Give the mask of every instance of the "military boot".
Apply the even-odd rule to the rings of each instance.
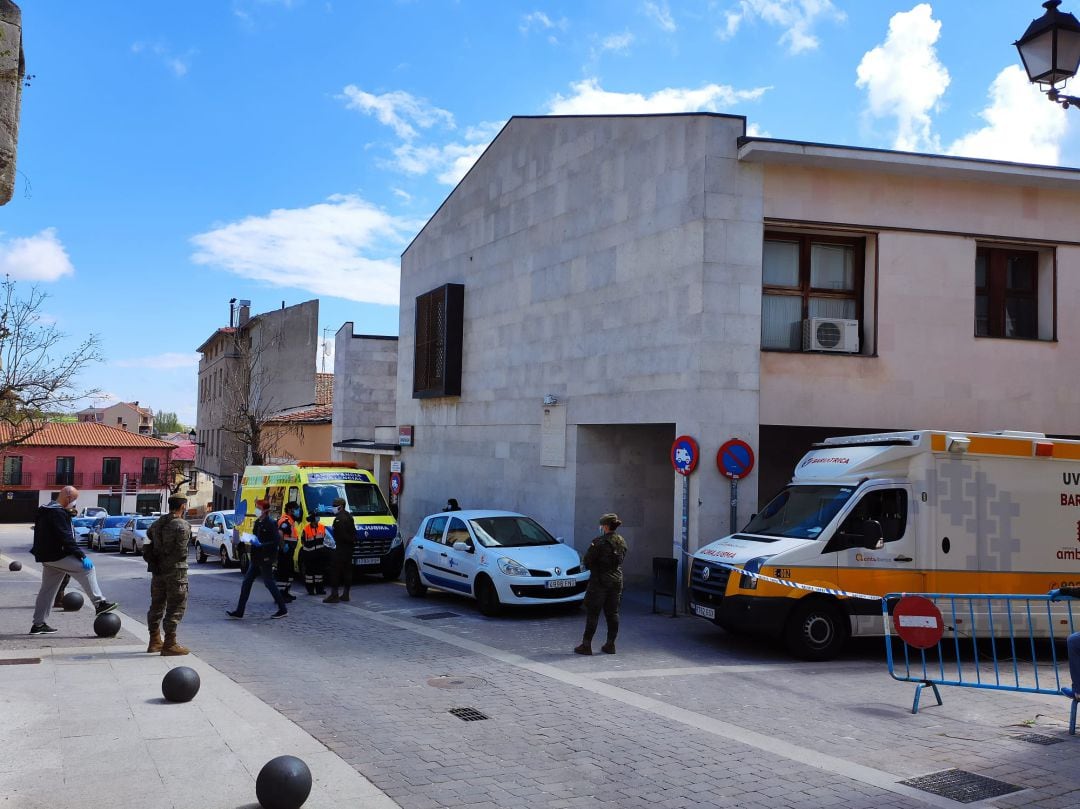
[[[325,603],[336,603],[340,600],[338,595],[338,591],[336,587],[331,589],[331,592],[329,596],[322,601]]]
[[[350,587],[345,587],[341,596],[340,597],[340,601],[345,602],[350,602]]]
[[[161,651],[163,647],[163,641],[159,630],[155,628],[150,631],[150,638],[146,653],[156,653]]]
[[[616,654],[616,649],[614,640],[609,640],[601,647],[601,651],[607,654]]]
[[[179,656],[189,654],[189,650],[181,645],[177,642],[175,633],[166,632],[163,645],[160,654],[163,656]]]
[[[591,643],[583,641],[580,645],[574,648],[574,653],[581,655],[591,655],[593,654],[591,646]]]

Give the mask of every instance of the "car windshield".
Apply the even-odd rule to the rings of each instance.
[[[116,528],[123,527],[132,518],[124,516],[120,516],[118,517],[109,517],[104,520],[104,528]]]
[[[745,533],[804,539],[816,539],[850,498],[855,487],[827,485],[799,485],[786,488],[752,519],[745,529]]]
[[[392,516],[377,486],[369,483],[339,482],[324,482],[304,485],[304,497],[308,512],[323,516],[333,516],[337,511],[332,503],[337,497],[346,499],[349,513],[355,516]]]
[[[74,527],[88,527],[92,526],[94,522],[93,518],[86,517],[82,518],[75,518],[71,521]]]
[[[141,530],[146,530],[152,525],[155,520],[154,518],[144,518],[136,521],[135,528]]]
[[[478,541],[483,547],[522,547],[558,544],[558,540],[553,537],[535,521],[527,517],[503,516],[473,518],[469,522]]]

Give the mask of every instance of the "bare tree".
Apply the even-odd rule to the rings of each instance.
[[[99,338],[92,334],[70,349],[63,348],[68,336],[42,317],[41,308],[48,295],[35,286],[31,286],[26,297],[17,297],[16,283],[8,278],[0,286],[0,292],[6,301],[0,322],[0,423],[10,428],[0,433],[0,451],[23,443],[40,430],[52,415],[70,410],[81,400],[99,393],[96,389],[82,389],[76,385],[76,377],[86,365],[101,361]]]

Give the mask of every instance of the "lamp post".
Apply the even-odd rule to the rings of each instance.
[[[1042,17],[1032,21],[1022,37],[1014,43],[1019,53],[1030,81],[1040,86],[1051,101],[1061,104],[1066,109],[1073,105],[1080,106],[1080,97],[1066,95],[1059,92],[1077,72],[1080,67],[1080,21],[1072,14],[1059,11],[1060,0],[1048,0],[1042,4],[1046,11]]]

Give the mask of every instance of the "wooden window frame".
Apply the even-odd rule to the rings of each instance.
[[[762,285],[762,295],[783,295],[801,298],[801,322],[809,318],[810,298],[828,298],[842,300],[854,300],[856,305],[855,319],[859,322],[861,331],[864,320],[864,308],[866,237],[848,237],[810,233],[796,233],[766,230],[763,241],[797,242],[799,246],[799,286]],[[853,261],[854,269],[854,290],[850,292],[811,287],[811,247],[814,243],[846,246],[854,249]],[[801,343],[795,348],[760,347],[764,351],[774,351],[792,353],[804,353]]]
[[[464,284],[445,284],[416,298],[414,334],[413,398],[419,399],[461,395]],[[441,328],[438,315],[440,310],[443,314]]]
[[[976,273],[975,299],[984,294],[988,299],[987,313],[988,325],[986,334],[978,334],[977,307],[973,324],[973,333],[976,338],[1040,341],[1039,280],[1039,250],[1017,247],[993,246],[977,246],[977,258],[986,257],[986,286],[979,287]],[[1007,299],[1029,299],[1034,305],[1035,313],[1033,334],[1029,335],[1005,335],[1005,316]],[[1019,255],[1030,258],[1033,282],[1031,291],[1010,292],[1007,287],[1007,270],[1009,258]]]

